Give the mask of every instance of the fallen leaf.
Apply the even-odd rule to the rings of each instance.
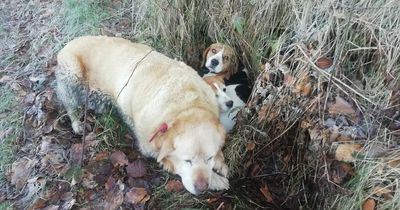
[[[137,178],[145,176],[146,174],[145,162],[143,160],[139,159],[135,161],[131,163],[130,163],[126,166],[126,170],[129,176],[135,178]]]
[[[334,160],[331,165],[330,167],[331,173],[330,171],[332,181],[337,184],[341,184],[345,182],[346,180],[355,175],[355,172],[352,165],[349,163],[338,161]]]
[[[362,205],[362,210],[374,210],[376,206],[376,203],[374,199],[370,198],[367,199],[367,201],[366,199]]]
[[[335,155],[335,159],[341,161],[348,162],[352,162],[354,161],[353,154],[361,151],[363,145],[359,144],[340,144],[336,149]]]
[[[257,176],[261,170],[261,168],[259,164],[253,164],[251,165],[250,166],[250,171],[249,169],[250,173],[250,176],[253,177]]]
[[[345,114],[348,115],[353,118],[356,118],[356,112],[353,108],[352,105],[341,97],[340,96],[336,96],[335,98],[335,102],[333,103],[328,104],[328,112],[333,115]]]
[[[81,143],[75,143],[77,144],[73,144],[70,149],[70,157],[72,165],[80,165],[81,162],[83,158],[82,159],[83,153],[83,147]]]
[[[400,159],[393,159],[388,161],[387,160],[387,164],[392,167],[399,167],[400,165]]]
[[[184,187],[181,181],[177,180],[169,180],[165,187],[168,192],[179,192],[183,190],[184,188]]]
[[[256,146],[254,142],[250,142],[252,143],[248,143],[246,147],[247,151],[251,151],[255,149],[255,145]]]
[[[121,151],[117,150],[118,151],[115,151],[111,154],[110,158],[113,165],[115,167],[128,165],[128,163],[129,163],[126,155]]]
[[[72,192],[68,192],[64,193],[61,197],[61,200],[66,201],[73,199],[74,195]]]
[[[373,190],[373,194],[377,195],[378,196],[382,197],[386,200],[391,200],[393,197],[392,192],[393,194],[393,191],[387,188],[379,186],[375,186]]]
[[[29,177],[32,169],[36,164],[38,161],[35,159],[31,159],[23,158],[13,163],[11,169],[11,184],[15,185],[17,190],[21,190],[23,186],[27,183]]]
[[[284,79],[283,83],[284,85],[289,87],[293,85],[294,83],[294,77],[292,75],[288,73],[284,73]]]
[[[106,160],[109,156],[109,152],[107,151],[101,151],[95,155],[95,160],[98,161]]]
[[[275,109],[273,109],[271,105],[267,104],[266,104],[262,106],[258,112],[258,122],[261,123],[265,122],[266,121],[271,121],[272,119],[276,119],[279,115],[279,111]]]
[[[325,57],[321,57],[317,59],[316,64],[319,68],[324,69],[326,69],[332,66],[333,62],[330,58]]]
[[[94,175],[88,171],[86,170],[83,171],[82,182],[82,186],[86,188],[87,189],[92,189],[96,187],[97,185],[96,181],[94,179]]]
[[[308,74],[304,74],[297,82],[293,91],[293,92],[298,94],[302,96],[308,96],[310,95],[312,86],[311,87],[310,76],[309,78]]]
[[[4,84],[9,82],[14,80],[9,76],[6,75],[0,78],[0,84]]]
[[[146,202],[150,199],[150,194],[149,196],[145,188],[136,188],[134,187],[130,189],[129,192],[126,193],[125,198],[126,201],[133,204],[145,203]]]
[[[271,192],[269,190],[267,185],[264,185],[264,186],[260,188],[260,190],[263,195],[267,200],[270,203],[274,203],[274,200],[273,200]]]
[[[104,208],[107,209],[113,210],[119,208],[122,204],[124,200],[124,196],[123,192],[125,188],[125,185],[121,182],[123,181],[119,180],[115,183],[115,179],[114,181],[113,179],[114,183],[110,184],[112,185],[110,189],[109,187],[108,190],[106,185],[107,192],[108,191],[105,197],[105,201],[106,201]]]
[[[46,207],[41,209],[42,210],[58,210],[59,208],[59,206],[57,205],[50,205]]]

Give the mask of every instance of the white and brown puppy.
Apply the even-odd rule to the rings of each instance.
[[[208,77],[204,77],[203,79],[213,88],[218,105],[220,113],[221,116],[222,114],[223,113],[228,112],[232,107],[234,103],[232,99],[227,95],[226,91],[226,87],[222,80],[219,77],[215,76],[210,76]]]
[[[224,127],[227,132],[231,131],[236,123],[236,116],[240,109],[245,106],[245,100],[247,101],[247,99],[242,99],[241,95],[237,93],[243,90],[243,85],[237,84],[233,85],[225,86],[224,81],[221,77],[217,76],[208,76],[203,78],[213,89],[217,100],[220,112],[220,120]]]
[[[220,43],[215,43],[210,45],[207,49],[204,50],[203,55],[202,68],[200,72],[201,76],[208,75],[206,76],[214,75],[220,76],[224,79],[228,79],[238,71],[238,67],[239,63],[238,58],[233,48],[228,45]]]
[[[72,122],[73,131],[80,134],[83,130],[83,123],[79,121],[78,108],[84,98],[83,85],[87,85],[91,93],[97,93],[110,99],[123,115],[125,121],[134,132],[137,138],[139,148],[144,155],[155,158],[167,170],[180,176],[186,189],[193,194],[198,194],[208,190],[220,190],[229,188],[227,176],[228,170],[221,149],[224,144],[226,133],[219,120],[218,106],[213,91],[198,75],[195,71],[184,63],[173,60],[145,45],[131,42],[121,38],[98,36],[87,36],[78,38],[68,43],[58,54],[58,66],[56,71],[57,93],[59,99],[65,107]]]

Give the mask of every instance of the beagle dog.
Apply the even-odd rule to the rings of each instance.
[[[224,79],[229,79],[233,75],[238,72],[239,62],[238,58],[233,48],[228,45],[220,43],[215,43],[210,45],[207,49],[205,49],[203,53],[203,57],[200,74],[202,76],[218,76]]]

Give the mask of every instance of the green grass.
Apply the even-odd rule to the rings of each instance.
[[[97,134],[97,140],[101,141],[95,150],[102,151],[106,150],[109,151],[116,148],[127,147],[131,147],[133,144],[127,144],[124,140],[124,135],[128,133],[129,129],[120,117],[115,111],[109,111],[111,112],[101,114],[96,116],[95,119],[94,130],[99,129],[102,131]]]
[[[13,153],[12,146],[20,131],[21,127],[20,115],[18,107],[16,102],[14,93],[6,86],[2,86],[0,89],[0,96],[2,100],[0,100],[0,114],[2,119],[0,121],[0,134],[5,135],[0,141],[0,152],[1,150],[0,157],[0,182],[6,181],[4,175],[6,168],[11,162],[13,159]]]
[[[0,185],[3,185],[4,182],[6,182],[5,172],[10,165],[14,159],[13,145],[20,132],[21,128],[21,121],[20,119],[21,115],[17,106],[16,98],[14,93],[6,86],[0,86],[0,113],[1,117],[0,124],[0,135],[3,135],[0,138]],[[11,209],[9,202],[5,202],[0,204],[0,210],[7,210]]]
[[[64,0],[62,6],[62,17],[63,23],[61,24],[63,28],[64,36],[71,39],[77,36],[86,35],[91,35],[100,34],[100,27],[102,22],[105,18],[109,16],[109,12],[107,8],[110,4],[110,0],[101,1],[89,0],[85,1],[77,0]]]

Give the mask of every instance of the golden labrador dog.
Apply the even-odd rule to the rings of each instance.
[[[57,91],[58,98],[65,107],[70,118],[74,132],[81,133],[85,127],[79,120],[78,108],[85,97],[84,84],[88,87],[91,95],[100,102],[110,100],[121,112],[126,122],[136,135],[139,148],[144,155],[155,158],[165,169],[180,176],[186,189],[193,194],[198,194],[208,190],[220,190],[229,188],[227,176],[228,170],[221,149],[224,144],[226,134],[219,120],[218,106],[213,91],[192,68],[181,62],[173,60],[145,45],[131,42],[121,38],[98,36],[88,36],[78,38],[68,43],[58,54],[58,66],[56,71]]]
[[[220,43],[213,43],[208,48],[203,51],[202,70],[205,76],[217,76],[223,79],[229,80],[232,75],[238,72],[239,65],[239,61],[237,56],[233,48],[228,45]]]

